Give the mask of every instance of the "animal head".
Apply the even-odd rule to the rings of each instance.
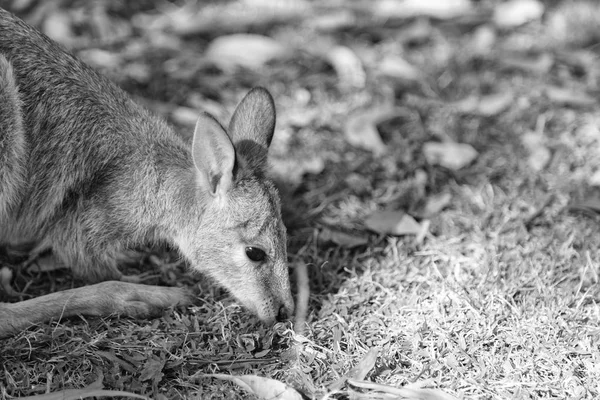
[[[209,114],[202,114],[197,121],[192,144],[193,176],[196,183],[189,208],[201,209],[199,213],[191,212],[185,227],[175,240],[184,255],[190,260],[193,269],[210,276],[229,291],[238,301],[265,322],[270,323],[288,318],[293,312],[294,306],[289,283],[286,243],[286,230],[281,219],[279,194],[273,184],[265,175],[268,148],[274,133],[275,121],[275,107],[271,96],[264,88],[255,88],[247,94],[235,110],[227,131]]]

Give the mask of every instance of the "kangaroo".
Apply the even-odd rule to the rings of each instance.
[[[193,269],[211,277],[265,323],[288,318],[293,312],[294,305],[289,282],[286,247],[286,231],[281,219],[279,194],[267,174],[267,152],[274,133],[275,107],[271,96],[265,88],[254,88],[239,103],[226,129],[208,113],[200,114],[195,127],[191,147],[162,120],[134,102],[123,90],[63,49],[56,43],[7,11],[0,9],[0,242],[4,247],[33,242],[39,248],[51,248],[53,257],[91,285],[54,293],[15,303],[0,303],[0,337],[5,337],[50,319],[81,314],[99,316],[114,314],[136,317],[146,317],[164,308],[189,303],[190,296],[181,288],[144,285],[122,274],[117,267],[121,255],[140,244],[166,242],[177,248]]]

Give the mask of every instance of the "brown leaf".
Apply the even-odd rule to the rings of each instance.
[[[279,381],[254,375],[239,375],[213,374],[203,374],[197,376],[204,377],[210,377],[223,380],[226,380],[234,383],[251,394],[252,394],[260,399],[269,400],[302,400],[302,396],[294,389]]]
[[[205,52],[205,57],[216,65],[225,70],[230,70],[241,67],[252,69],[258,69],[268,62],[274,59],[281,58],[287,55],[289,49],[270,37],[254,34],[233,34],[219,37],[212,41]]]
[[[354,379],[348,379],[348,384],[352,386],[361,388],[367,390],[371,390],[386,393],[397,396],[400,398],[427,400],[459,400],[455,397],[438,389],[404,387],[402,388],[397,388],[392,386]]]
[[[67,13],[59,11],[49,13],[43,23],[42,30],[49,37],[65,46],[70,47],[76,42],[76,36],[72,28],[72,17]]]
[[[150,356],[146,361],[140,375],[140,381],[152,380],[154,382],[159,382],[163,377],[162,371],[165,364],[165,360],[162,360],[154,356]]]
[[[438,19],[449,19],[462,16],[472,11],[472,5],[470,0],[405,0],[401,1],[393,0],[380,0],[375,3],[374,8],[374,12],[377,17],[384,18],[411,18],[420,16],[431,17]]]
[[[101,374],[96,381],[81,389],[67,389],[51,393],[47,393],[33,396],[20,397],[21,400],[75,400],[92,397],[118,397],[148,399],[148,397],[125,391],[109,390],[103,390],[103,377]]]
[[[363,380],[366,376],[374,367],[378,357],[380,350],[378,347],[373,347],[368,351],[360,362],[351,370],[349,374],[351,378],[359,380]]]
[[[482,96],[473,95],[454,103],[454,107],[460,112],[479,115],[488,117],[498,115],[509,107],[513,102],[513,93],[509,91],[508,91]]]
[[[347,121],[344,130],[345,136],[350,145],[372,151],[377,156],[383,154],[386,150],[386,146],[380,136],[377,127],[378,124],[398,115],[399,111],[385,105],[381,105],[366,110],[354,112]]]
[[[575,107],[587,107],[592,106],[596,104],[596,100],[585,92],[572,90],[553,86],[547,86],[544,91],[549,100],[555,103]]]
[[[528,164],[534,172],[538,172],[545,168],[551,158],[551,152],[545,145],[545,139],[543,135],[532,131],[524,134],[521,138],[522,143],[529,153]]]
[[[338,76],[341,85],[346,87],[363,88],[366,82],[366,75],[361,61],[355,53],[350,48],[343,46],[335,46],[327,51],[327,59],[332,65]]]
[[[423,147],[423,152],[427,161],[431,164],[439,165],[452,170],[458,170],[469,164],[478,156],[478,152],[470,145],[466,144],[451,142],[426,142]]]
[[[510,28],[519,26],[531,21],[541,18],[544,12],[544,5],[540,2],[536,0],[510,0],[503,3],[499,3],[494,10],[493,20],[496,25],[503,28]]]
[[[420,224],[414,220],[414,218],[402,211],[388,210],[384,210],[382,211],[377,211],[368,216],[364,222],[368,229],[381,234],[390,234],[399,236],[408,235],[415,235],[419,233],[421,229]]]
[[[429,197],[426,202],[423,212],[423,218],[429,218],[434,215],[439,213],[443,209],[451,202],[452,196],[450,193],[442,193]]]
[[[487,25],[482,25],[475,30],[470,44],[472,49],[475,54],[484,55],[490,53],[495,43],[496,43],[497,37],[495,30],[491,26]]]
[[[327,242],[332,242],[342,247],[351,248],[368,244],[368,238],[362,236],[346,233],[341,231],[324,228],[321,232],[319,236],[320,239]]]
[[[378,65],[378,69],[381,74],[388,77],[398,79],[409,81],[417,81],[422,78],[422,74],[420,70],[410,64],[400,56],[391,55],[385,57]]]
[[[524,56],[523,55],[517,56],[510,56],[510,55],[499,57],[498,61],[507,69],[514,69],[539,74],[544,74],[549,71],[554,63],[554,57],[546,52],[536,57]]]
[[[573,203],[568,206],[568,209],[574,211],[579,211],[587,213],[592,215],[595,214],[600,214],[600,199],[596,198],[590,198],[580,202]]]

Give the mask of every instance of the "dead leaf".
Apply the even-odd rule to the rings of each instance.
[[[378,356],[381,349],[377,347],[373,347],[368,351],[360,362],[351,370],[349,374],[351,378],[359,380],[363,380],[366,376],[374,367]]]
[[[498,58],[498,61],[507,69],[514,69],[539,74],[544,74],[549,71],[554,63],[554,57],[546,52],[541,55],[534,57],[518,55],[516,56],[503,56]]]
[[[600,170],[596,170],[587,180],[588,184],[591,186],[600,187]]]
[[[385,105],[373,107],[362,111],[357,111],[350,116],[347,121],[344,129],[345,137],[350,144],[356,147],[372,151],[377,156],[383,154],[386,150],[386,146],[380,136],[377,125],[398,115],[400,111]]]
[[[268,62],[272,60],[284,57],[288,54],[288,49],[283,45],[271,38],[266,36],[254,34],[234,34],[218,37],[210,43],[205,53],[206,58],[224,70],[230,70],[242,67],[250,69],[258,69],[263,66]]]
[[[286,159],[273,157],[270,161],[270,165],[272,166],[272,173],[283,181],[293,185],[298,185],[302,182],[304,175],[309,174],[316,175],[322,172],[325,167],[325,161],[318,155],[316,155],[311,158],[303,159],[294,159],[290,158]]]
[[[178,124],[191,127],[194,127],[198,119],[199,115],[198,110],[188,107],[179,106],[175,108],[171,113],[171,119]]]
[[[405,387],[401,388],[365,381],[353,379],[348,379],[348,383],[352,386],[364,389],[391,394],[402,398],[426,400],[458,400],[456,397],[444,392],[444,391],[437,389],[411,388]]]
[[[480,55],[485,55],[490,53],[497,39],[497,36],[495,30],[491,26],[487,25],[482,25],[475,30],[473,36],[471,40],[471,47],[474,53]]]
[[[364,222],[367,228],[377,233],[384,234],[389,234],[398,236],[409,235],[415,235],[419,233],[421,229],[420,224],[412,217],[402,211],[388,210],[384,210],[382,211],[377,211],[369,215]]]
[[[349,27],[355,26],[357,18],[353,11],[349,9],[334,9],[336,10],[331,10],[327,13],[322,15],[316,15],[311,18],[308,18],[306,22],[309,27],[324,32],[332,32]]]
[[[319,236],[320,239],[326,242],[332,242],[342,247],[351,248],[368,244],[368,238],[362,236],[356,235],[351,234],[340,231],[327,228],[324,228],[321,232]]]
[[[358,380],[362,380],[367,376],[368,372],[372,370],[375,364],[380,351],[380,347],[374,347],[369,350],[358,364],[353,368],[349,371],[347,376],[343,376],[337,380],[329,386],[329,391],[333,392],[341,389],[349,378],[348,377]]]
[[[71,47],[76,41],[76,36],[73,31],[71,17],[67,12],[57,11],[48,14],[43,22],[42,31],[52,39],[67,47]]]
[[[528,164],[534,172],[538,172],[545,168],[551,158],[551,152],[545,145],[545,140],[544,136],[536,132],[531,131],[526,133],[521,137],[521,141],[529,153]]]
[[[291,22],[311,13],[311,4],[303,0],[286,1],[272,0],[263,0],[259,1],[208,2],[184,2],[182,6],[176,5],[161,7],[161,13],[153,13],[136,15],[133,21],[134,26],[139,29],[158,31],[170,31],[182,36],[209,34],[214,35],[222,33],[257,31],[261,28],[278,23]]]
[[[509,91],[491,94],[481,96],[473,95],[454,103],[454,106],[459,112],[484,116],[488,117],[497,115],[506,110],[513,102],[513,93]]]
[[[544,5],[540,2],[536,0],[509,0],[509,1],[498,4],[494,11],[493,20],[496,25],[503,28],[511,28],[519,26],[531,21],[541,18],[544,12]]]
[[[600,199],[596,198],[590,198],[583,201],[570,204],[567,208],[571,211],[580,211],[592,215],[600,214]]]
[[[431,196],[427,200],[423,212],[423,218],[429,218],[439,213],[443,209],[451,202],[452,196],[451,194],[446,192]]]
[[[380,0],[374,4],[374,15],[380,18],[412,18],[420,16],[431,17],[439,19],[449,19],[462,16],[472,11],[472,5],[470,0],[406,0],[402,1],[392,0]]]
[[[391,55],[386,57],[377,65],[380,74],[387,77],[409,81],[417,81],[422,78],[422,74],[420,70],[410,64],[400,56]]]
[[[327,51],[327,59],[337,73],[341,85],[346,87],[363,88],[366,82],[366,74],[363,67],[362,62],[354,52],[350,48],[343,46],[335,46]]]
[[[103,390],[103,377],[101,374],[96,381],[81,389],[68,389],[51,393],[47,393],[38,395],[24,397],[20,397],[21,400],[75,400],[92,397],[124,397],[144,399],[149,399],[148,397],[125,391],[109,390]]]
[[[211,374],[202,374],[198,377],[210,377],[223,380],[226,380],[234,383],[243,389],[261,399],[268,400],[302,400],[302,396],[294,389],[279,381],[254,375],[241,375]]]
[[[439,165],[452,170],[458,170],[468,165],[475,160],[479,153],[471,146],[472,145],[452,142],[426,142],[423,147],[423,152],[427,160],[430,164]]]
[[[596,104],[596,100],[592,97],[586,93],[582,91],[578,91],[562,88],[554,86],[547,86],[544,91],[549,100],[555,103],[568,106],[577,107],[587,107],[592,106]]]
[[[150,356],[146,361],[142,370],[140,374],[140,380],[142,381],[151,380],[157,383],[162,379],[164,375],[162,372],[165,364],[165,360],[163,358],[162,360],[155,356]]]

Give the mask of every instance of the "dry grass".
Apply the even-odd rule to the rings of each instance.
[[[165,312],[162,318],[146,321],[112,318],[73,318],[33,328],[0,343],[0,399],[82,387],[103,373],[105,388],[126,390],[156,398],[242,399],[248,396],[230,383],[196,376],[206,373],[254,374],[284,381],[310,398],[321,398],[332,391],[330,399],[380,398],[347,384],[343,378],[373,347],[380,353],[365,380],[400,387],[410,384],[439,388],[461,399],[554,398],[600,398],[600,318],[599,299],[600,231],[599,216],[570,211],[568,204],[600,194],[589,182],[600,165],[600,115],[593,106],[565,106],[544,96],[545,84],[598,93],[599,72],[596,47],[570,47],[555,41],[541,21],[513,30],[499,32],[492,52],[483,56],[473,51],[473,30],[457,21],[433,24],[425,42],[404,43],[402,56],[419,67],[425,78],[417,84],[371,79],[363,90],[338,89],[335,72],[316,56],[299,52],[290,60],[272,64],[259,73],[226,75],[199,83],[167,75],[144,88],[121,82],[137,95],[173,104],[185,97],[175,89],[212,93],[229,108],[248,85],[264,84],[275,93],[281,118],[272,154],[275,168],[300,164],[313,156],[324,162],[324,171],[306,174],[300,182],[283,182],[284,212],[290,233],[290,265],[308,265],[311,290],[306,327],[299,336],[290,322],[266,328],[209,283],[190,275],[168,252],[158,253],[156,284],[183,284],[197,289],[199,305]],[[403,40],[408,24],[362,27],[364,33],[351,29],[329,34],[303,30],[301,23],[276,27],[267,32],[279,38],[292,38],[306,48],[321,36],[379,58]],[[379,102],[391,92],[404,114],[378,127],[389,152],[379,158],[348,145],[343,136],[344,122],[357,106]],[[430,218],[429,232],[420,244],[412,237],[388,237],[365,232],[363,220],[372,211],[385,208],[405,209],[418,217],[427,199],[439,192],[453,195],[449,206]],[[474,163],[456,172],[428,164],[421,151],[424,142],[442,138],[473,145],[481,153]],[[460,115],[450,105],[468,95],[513,90],[515,99],[506,110],[494,116]],[[526,132],[538,130],[552,157],[541,171],[533,171],[521,138]],[[41,293],[75,285],[67,272],[35,273],[28,293]],[[545,54],[552,56],[553,66],[543,73],[504,65],[505,58],[516,53],[522,56]],[[368,236],[369,244],[349,249],[319,240],[325,227]],[[182,47],[206,44],[203,36],[189,39]],[[576,43],[587,43],[585,29],[579,29]],[[152,58],[168,58],[161,49]],[[596,37],[595,27],[589,26],[589,37]],[[425,182],[415,178],[425,172]]]

